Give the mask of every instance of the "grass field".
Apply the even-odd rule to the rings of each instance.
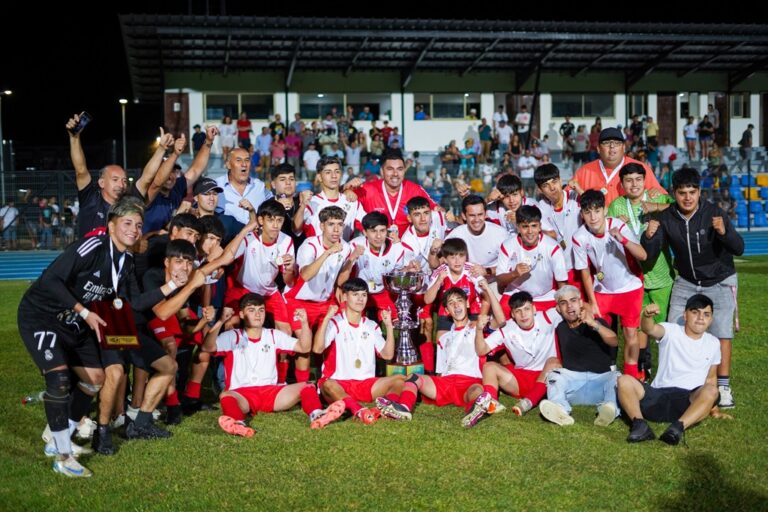
[[[620,420],[603,430],[592,425],[593,411],[587,407],[575,409],[576,425],[565,429],[545,422],[535,413],[519,419],[509,412],[494,417],[467,431],[460,427],[461,409],[418,405],[413,421],[406,424],[383,420],[370,427],[348,421],[336,423],[321,431],[309,431],[307,418],[298,408],[288,413],[256,416],[250,423],[259,433],[251,439],[229,437],[218,429],[215,412],[203,412],[172,428],[175,437],[166,441],[122,441],[114,457],[91,456],[82,460],[95,474],[90,480],[71,480],[52,473],[39,436],[46,421],[41,404],[21,405],[20,397],[43,389],[43,381],[21,343],[16,326],[16,307],[27,282],[0,283],[0,342],[3,348],[0,375],[0,510],[350,510],[764,510],[768,509],[768,462],[765,376],[768,370],[768,318],[764,293],[768,290],[768,258],[749,258],[739,264],[741,324],[734,351],[733,387],[737,404],[732,421],[710,419],[687,433],[687,446],[670,447],[658,441],[631,446],[625,442],[628,429]],[[652,425],[658,435],[666,425]]]

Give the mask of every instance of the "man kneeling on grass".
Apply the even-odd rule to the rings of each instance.
[[[322,409],[315,385],[303,382],[289,385],[277,385],[277,351],[308,353],[311,346],[311,331],[308,325],[306,310],[295,309],[295,318],[301,322],[300,336],[298,340],[278,330],[263,328],[266,314],[265,298],[257,294],[249,293],[242,297],[239,304],[242,327],[219,334],[221,327],[231,316],[231,310],[227,310],[220,320],[215,323],[206,337],[203,349],[210,352],[216,351],[225,353],[225,362],[227,390],[220,395],[220,402],[223,415],[219,417],[219,425],[227,433],[251,438],[256,432],[244,424],[248,413],[286,411],[301,401],[302,409],[309,415],[312,429],[321,428],[341,415],[344,409],[344,402],[334,403],[327,410]]]
[[[713,320],[713,301],[705,295],[697,294],[689,298],[685,306],[683,326],[665,322],[656,325],[653,317],[659,312],[659,306],[651,303],[643,310],[641,329],[659,343],[659,360],[657,376],[649,386],[628,375],[621,376],[618,381],[619,402],[632,423],[627,442],[654,440],[655,436],[645,419],[658,422],[669,421],[673,422],[659,438],[667,444],[676,445],[683,439],[684,431],[710,415],[714,417],[728,417],[719,412],[717,405],[719,398],[716,370],[721,358],[719,339],[706,332]]]
[[[553,369],[546,377],[548,400],[542,400],[539,406],[541,414],[545,419],[562,426],[574,424],[574,419],[570,414],[573,405],[597,405],[597,417],[594,423],[599,426],[607,426],[620,414],[616,402],[616,384],[619,373],[610,369],[615,361],[618,342],[617,334],[609,328],[602,318],[595,319],[584,305],[578,288],[567,284],[556,292],[555,297],[558,312],[564,319],[555,330],[562,368]]]

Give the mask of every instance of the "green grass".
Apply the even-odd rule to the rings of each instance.
[[[308,510],[491,510],[495,509],[556,510],[766,510],[768,465],[765,376],[768,365],[765,291],[768,287],[768,258],[748,258],[739,264],[742,331],[736,336],[733,381],[737,403],[733,421],[708,420],[687,433],[688,448],[667,446],[658,441],[634,445],[626,444],[627,427],[622,421],[602,429],[593,426],[591,408],[576,408],[574,427],[562,428],[545,422],[535,413],[521,419],[508,412],[484,421],[471,431],[460,428],[461,409],[419,405],[412,423],[402,424],[383,420],[370,427],[344,420],[321,431],[310,431],[305,415],[297,409],[287,413],[256,416],[250,424],[259,431],[252,440],[227,436],[218,429],[215,412],[201,413],[172,428],[175,437],[163,442],[120,442],[116,457],[91,456],[83,461],[96,474],[87,481],[66,479],[52,472],[39,436],[45,421],[42,405],[21,406],[20,397],[43,388],[43,382],[21,342],[16,327],[16,305],[28,283],[0,283],[0,338],[3,348],[0,375],[0,510]],[[666,426],[652,425],[658,434]]]

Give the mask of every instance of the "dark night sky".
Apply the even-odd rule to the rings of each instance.
[[[94,141],[121,137],[120,107],[117,100],[122,97],[132,99],[131,86],[118,21],[118,13],[188,13],[191,5],[194,14],[205,14],[206,4],[203,0],[173,0],[165,2],[132,1],[123,7],[113,5],[79,6],[66,9],[60,7],[46,8],[43,16],[39,11],[44,8],[38,3],[26,1],[31,7],[4,7],[0,20],[0,35],[3,51],[0,60],[0,89],[13,89],[13,95],[2,100],[3,137],[21,144],[62,145],[67,141],[63,126],[70,115],[85,109],[95,118],[88,130]],[[609,13],[578,1],[579,9],[571,7],[569,12],[558,7],[557,12],[563,19],[578,20],[607,21],[616,16],[623,21],[745,21],[746,14],[732,13],[714,15],[700,12],[694,18],[676,11],[642,10],[639,6],[623,15],[613,7]],[[146,140],[153,137],[162,117],[161,105],[136,105],[130,102],[127,108],[128,140]],[[456,8],[449,12],[421,9],[417,12],[400,9],[390,2],[377,2],[379,13],[372,12],[366,15],[375,18],[383,11],[388,18],[465,18],[486,19],[493,11],[471,14]],[[292,12],[250,3],[226,2],[226,14],[289,15],[345,15],[343,8],[336,12],[329,12],[328,5]],[[507,19],[547,19],[548,10],[516,9]],[[221,7],[221,0],[207,3],[211,14],[219,14]],[[365,15],[359,9],[360,2],[355,2],[354,17]],[[353,5],[347,1],[338,6]]]

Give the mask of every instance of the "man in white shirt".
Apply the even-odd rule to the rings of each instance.
[[[508,116],[504,109],[504,105],[499,105],[496,112],[494,112],[492,117],[493,127],[494,130],[497,130],[501,121],[508,124]]]
[[[0,210],[0,231],[2,232],[3,248],[8,249],[15,250],[17,245],[17,228],[19,213],[18,209],[15,207],[15,203],[13,199],[10,199]]]
[[[503,154],[508,151],[511,138],[513,133],[513,129],[508,125],[506,119],[500,120],[496,129],[496,136],[499,147],[500,154],[504,155]]]
[[[708,416],[725,417],[718,409],[717,367],[720,362],[720,344],[718,338],[706,332],[713,319],[713,301],[705,295],[697,294],[689,298],[685,306],[684,325],[663,322],[657,325],[653,318],[659,311],[659,305],[649,304],[643,312],[642,329],[647,335],[656,339],[659,346],[659,362],[657,375],[649,386],[628,375],[620,376],[618,383],[618,395],[621,406],[632,422],[627,442],[640,442],[654,439],[655,435],[645,420],[673,422],[659,438],[667,444],[676,445],[682,440],[685,431]]]
[[[489,278],[496,275],[496,265],[501,244],[507,237],[507,231],[498,225],[486,220],[486,204],[482,197],[475,195],[469,195],[462,200],[462,217],[466,223],[451,231],[447,238],[459,238],[466,242],[468,250],[468,261],[484,267]]]
[[[314,182],[315,175],[318,163],[321,157],[319,153],[316,149],[316,146],[314,142],[309,144],[307,151],[304,152],[303,159],[303,166],[307,174],[307,181]]]
[[[522,182],[525,193],[529,196],[534,196],[534,171],[538,165],[538,162],[531,152],[531,148],[526,148],[523,156],[518,159],[516,166]]]
[[[527,147],[527,141],[528,141],[531,116],[527,109],[527,105],[522,105],[520,111],[516,114],[514,122],[518,134],[522,145]]]
[[[663,144],[659,146],[658,150],[659,154],[659,161],[661,165],[669,164],[671,173],[672,169],[672,162],[671,157],[676,154],[676,148],[669,142],[669,138],[665,137],[663,140]]]
[[[242,148],[235,148],[229,153],[229,157],[225,164],[228,173],[217,178],[216,183],[224,192],[218,194],[218,201],[217,212],[234,217],[237,221],[243,224],[248,224],[248,210],[241,206],[246,204],[242,201],[247,200],[253,208],[258,209],[262,202],[272,197],[272,193],[267,189],[263,181],[257,178],[250,178],[250,169],[251,161],[248,151]]]

